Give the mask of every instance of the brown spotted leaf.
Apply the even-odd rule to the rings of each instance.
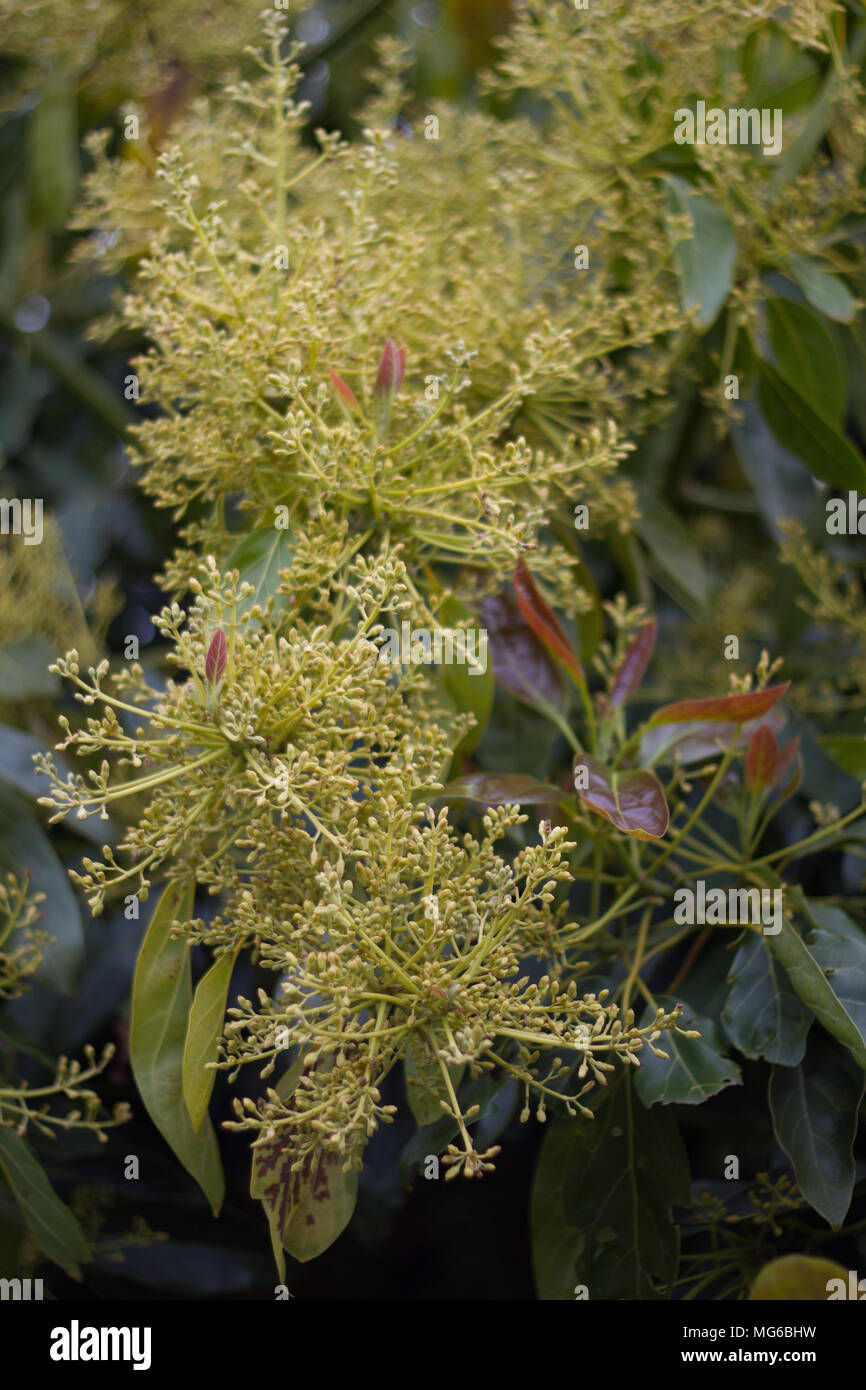
[[[275,1138],[253,1149],[250,1194],[261,1201],[269,1222],[272,1243],[278,1264],[282,1268],[280,1251],[284,1249],[296,1259],[305,1262],[317,1257],[333,1243],[346,1227],[353,1213],[357,1197],[358,1173],[354,1170],[348,1174],[342,1173],[342,1160],[336,1155],[321,1150],[305,1158],[299,1169],[292,1170],[296,1149],[291,1130],[285,1130]]]

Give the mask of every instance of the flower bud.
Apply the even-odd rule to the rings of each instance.
[[[392,339],[388,337],[378,367],[374,391],[376,398],[380,400],[385,396],[393,398],[399,391],[405,375],[406,361],[406,348],[398,348]]]

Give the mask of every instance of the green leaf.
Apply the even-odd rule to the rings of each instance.
[[[49,671],[48,667],[55,659],[55,653],[51,643],[41,638],[25,638],[4,644],[0,649],[0,698],[13,701],[56,696],[60,690],[59,678]]]
[[[834,993],[857,1028],[862,1041],[866,1046],[866,990],[863,985],[866,978],[866,935],[841,909],[808,899],[808,907],[814,929],[809,938],[812,953],[832,987]]]
[[[823,269],[819,262],[796,255],[791,257],[791,267],[794,277],[808,302],[821,313],[836,321],[850,323],[855,318],[856,306],[855,301],[843,280]]]
[[[849,922],[852,935],[826,929],[819,938],[805,939],[791,922],[786,912],[783,916],[781,933],[767,937],[772,951],[785,968],[795,990],[827,1031],[848,1048],[860,1066],[866,1070],[866,1004],[863,1000],[862,972],[858,989],[856,975],[863,971],[866,960],[866,941]],[[814,928],[817,924],[817,907],[807,903],[799,887],[788,888],[790,898]],[[844,913],[828,908],[822,910],[826,927],[827,914],[847,920]],[[847,997],[852,985],[855,992],[850,999],[840,997],[840,989]]]
[[[432,1050],[425,1053],[423,1043],[420,1039],[413,1039],[404,1058],[404,1066],[408,1104],[419,1127],[430,1125],[441,1119],[444,1113],[440,1101],[448,1098],[440,1065]],[[461,1065],[448,1067],[455,1093],[460,1084],[465,1068]]]
[[[269,599],[273,598],[272,614],[275,616],[291,607],[291,595],[279,592],[280,572],[290,566],[293,555],[289,530],[266,525],[244,537],[225,562],[224,571],[238,569],[241,580],[254,585],[254,594],[238,603],[237,616],[245,616],[258,604],[264,612]]]
[[[50,936],[35,978],[65,994],[74,993],[84,954],[84,931],[77,899],[72,890],[65,870],[37,819],[19,795],[7,783],[0,782],[0,868],[29,874],[29,891],[45,893],[45,899],[40,905],[36,927]]]
[[[145,935],[138,958],[133,986],[130,1032],[130,1061],[139,1091],[150,1116],[184,1167],[202,1188],[216,1215],[224,1196],[224,1180],[216,1135],[208,1118],[196,1133],[184,1099],[183,1080],[184,1047],[192,998],[188,939],[170,937],[172,924],[187,922],[193,913],[194,884],[169,884],[164,890]]]
[[[749,1301],[826,1301],[828,1296],[829,1280],[841,1278],[847,1289],[848,1283],[848,1271],[832,1261],[801,1255],[786,1255],[770,1262],[761,1269],[753,1284],[749,1294]]]
[[[635,1090],[645,1106],[676,1103],[691,1105],[699,1104],[728,1086],[741,1083],[740,1068],[722,1053],[720,1040],[715,1024],[711,1019],[694,1016],[686,1004],[679,1025],[684,1029],[696,1029],[702,1036],[698,1039],[686,1038],[672,1029],[664,1031],[655,1044],[669,1054],[670,1060],[659,1059],[645,1046],[639,1054],[640,1068],[635,1075]],[[667,1011],[672,1011],[680,1000],[658,996],[655,1002]],[[650,1022],[646,1016],[642,1022]]]
[[[859,451],[802,396],[786,380],[768,361],[758,358],[759,392],[762,413],[776,438],[803,462],[818,479],[842,489],[853,489],[866,487],[866,463]]]
[[[638,486],[640,516],[636,525],[637,534],[648,549],[655,563],[671,583],[676,593],[684,590],[701,608],[707,603],[710,590],[709,580],[701,553],[679,516],[661,498]]]
[[[30,130],[28,170],[31,207],[38,219],[52,228],[64,227],[75,199],[79,175],[79,160],[76,86],[70,74],[55,66],[43,81],[41,99],[33,115]]]
[[[357,1200],[358,1172],[342,1173],[342,1158],[322,1150],[306,1158],[301,1168],[293,1172],[291,1167],[296,1155],[292,1134],[284,1129],[275,1139],[254,1148],[250,1194],[261,1201],[267,1215],[274,1250],[285,1248],[297,1261],[306,1262],[323,1253],[338,1237],[349,1223]]]
[[[54,1192],[44,1170],[24,1140],[8,1126],[0,1124],[0,1166],[38,1244],[47,1257],[78,1281],[81,1277],[80,1264],[90,1262],[92,1255],[76,1217]]]
[[[581,787],[576,781],[575,786],[578,797],[592,810],[601,815],[623,833],[641,840],[658,839],[664,837],[669,825],[669,812],[663,788],[652,772],[643,770],[621,770],[610,767],[581,753],[575,760],[575,775],[585,768],[587,786]]]
[[[834,763],[848,773],[859,780],[866,779],[866,737],[862,734],[842,734],[830,736],[820,737],[816,740]]]
[[[684,214],[691,220],[691,239],[678,241],[674,247],[674,259],[680,282],[683,307],[689,313],[694,312],[694,322],[699,329],[706,330],[714,323],[732,289],[738,254],[736,237],[724,213],[707,197],[695,194],[688,183],[672,174],[663,178],[668,190],[668,211],[678,216]]]
[[[772,1067],[768,1096],[777,1141],[793,1163],[797,1183],[805,1198],[835,1229],[841,1225],[850,1206],[855,1177],[853,1145],[857,1128],[858,1112],[866,1084],[866,1076],[854,1066],[848,1055],[818,1032],[811,1033],[805,1057],[798,1067]]]
[[[779,372],[796,391],[812,403],[816,411],[832,426],[840,429],[845,413],[847,396],[845,364],[836,342],[820,318],[812,309],[791,300],[770,297],[766,304],[770,340]]]
[[[722,1014],[722,1024],[731,1044],[747,1057],[752,1059],[761,1058],[790,1067],[796,1066],[804,1055],[807,1035],[814,1016],[794,991],[786,973],[772,953],[765,936],[749,932],[736,953],[727,978],[731,986]]]
[[[577,1285],[586,1285],[590,1299],[658,1299],[666,1296],[678,1269],[679,1235],[672,1217],[672,1206],[689,1202],[689,1163],[672,1112],[659,1107],[644,1109],[634,1094],[627,1075],[621,1073],[597,1099],[595,1120],[582,1119],[551,1127],[545,1136],[535,1174],[531,1202],[533,1266],[539,1297],[543,1300],[572,1300]]]
[[[220,955],[198,983],[190,1011],[183,1056],[182,1075],[184,1099],[195,1130],[199,1130],[207,1112],[216,1077],[216,1071],[207,1065],[217,1061],[219,1040],[225,1017],[227,995],[232,973],[240,949],[238,945],[234,951]]]
[[[486,659],[484,670],[470,667],[468,663],[443,664],[438,668],[440,684],[458,713],[471,713],[476,721],[475,725],[463,738],[455,749],[455,756],[473,751],[486,729],[493,706],[495,683],[492,664]],[[438,610],[437,619],[443,627],[454,629],[465,620],[475,618],[469,609],[453,596]]]
[[[457,1134],[460,1128],[454,1118],[441,1110],[433,1123],[419,1127],[403,1148],[398,1164],[401,1180],[406,1186],[410,1185],[413,1168],[423,1165],[429,1155],[439,1155]],[[463,1114],[476,1105],[479,1109],[472,1123],[477,1128],[485,1120],[494,1123],[498,1112],[507,1124],[511,1111],[506,1112],[509,1082],[507,1078],[492,1079],[487,1072],[464,1083],[459,1098]]]

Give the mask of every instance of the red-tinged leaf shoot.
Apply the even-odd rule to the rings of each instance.
[[[594,758],[580,755],[574,765],[574,785],[581,800],[592,810],[601,815],[623,833],[635,839],[646,840],[662,839],[669,826],[669,811],[663,788],[653,772],[638,770],[620,770],[609,767]]]
[[[639,687],[655,647],[657,636],[657,624],[654,618],[638,630],[625,655],[614,680],[610,700],[614,708],[624,705]]]
[[[788,690],[790,681],[763,690],[715,698],[684,701],[665,706],[655,712],[648,724],[650,728],[665,724],[699,721],[717,721],[739,725],[764,716],[770,711]]]
[[[551,656],[571,677],[581,690],[587,688],[581,663],[560,623],[537,589],[522,556],[518,561],[513,582],[519,610],[524,620],[540,639]]]
[[[329,368],[329,375],[331,382],[341,401],[345,405],[353,412],[360,415],[361,409],[359,402],[351,389],[333,369]]]
[[[489,806],[512,804],[536,805],[555,804],[568,795],[552,784],[542,782],[528,775],[516,774],[474,773],[460,777],[446,785],[442,794],[446,799],[465,799]]]
[[[227,643],[224,631],[220,628],[214,634],[207,651],[205,662],[205,676],[208,683],[212,686],[217,686],[225,671],[227,659]]]
[[[393,398],[399,391],[405,378],[406,361],[406,349],[397,347],[393,339],[388,337],[379,363],[375,382],[374,391],[377,401],[387,397]]]
[[[799,757],[800,747],[800,737],[796,736],[779,752],[770,785],[772,789],[782,787],[786,782],[793,766]]]
[[[406,363],[406,348],[399,348],[390,337],[386,342],[378,367],[374,388],[374,395],[378,408],[378,426],[380,439],[385,442],[388,434],[393,402],[404,380]]]
[[[779,748],[773,733],[766,725],[762,724],[754,731],[748,746],[745,762],[745,784],[748,791],[756,796],[761,796],[772,784],[779,757]]]

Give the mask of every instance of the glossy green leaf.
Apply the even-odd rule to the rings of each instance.
[[[804,1059],[797,1067],[773,1066],[769,1087],[769,1101],[776,1138],[793,1163],[797,1183],[806,1200],[834,1227],[840,1227],[850,1206],[855,1176],[853,1145],[866,1078],[841,1048],[815,1030],[810,1036]]]
[[[863,971],[866,966],[866,941],[849,922],[850,932],[826,929],[828,914],[833,914],[834,922],[847,917],[835,909],[821,909],[815,904],[808,904],[798,888],[788,888],[789,897],[813,931],[812,935],[803,935],[784,913],[781,933],[767,936],[771,949],[786,970],[796,992],[830,1034],[847,1047],[861,1067],[866,1069],[866,1000],[862,986]],[[824,925],[820,933],[815,933],[818,911],[822,912]]]
[[[637,533],[670,588],[685,599],[689,598],[701,608],[708,602],[710,590],[709,576],[700,551],[678,514],[660,497],[638,484],[638,494],[640,515],[636,525]]]
[[[170,884],[164,890],[151,919],[140,950],[133,984],[130,1032],[130,1059],[140,1094],[149,1115],[185,1168],[202,1188],[216,1215],[224,1196],[224,1180],[216,1135],[208,1118],[196,1133],[183,1096],[183,1059],[192,995],[188,939],[171,937],[172,925],[188,921],[193,912],[194,884]]]
[[[671,1207],[689,1201],[689,1163],[672,1112],[659,1107],[646,1109],[634,1094],[628,1075],[620,1074],[594,1102],[595,1117],[552,1125],[545,1136],[534,1177],[531,1204],[532,1259],[538,1295],[541,1300],[574,1300],[576,1286],[587,1286],[590,1302],[600,1299],[643,1300],[665,1298],[677,1271],[679,1242]]]
[[[674,259],[680,282],[682,303],[687,313],[693,313],[696,327],[704,331],[715,322],[732,289],[738,256],[736,237],[724,213],[707,197],[694,193],[689,184],[680,178],[670,175],[663,178],[668,190],[668,212],[680,216],[684,214],[691,220],[691,239],[677,241],[674,250]]]
[[[84,930],[77,898],[71,888],[67,874],[42,827],[25,802],[12,787],[0,781],[0,869],[29,874],[29,891],[43,893],[46,897],[40,905],[36,927],[50,936],[35,978],[65,994],[74,993],[84,954]]]
[[[843,489],[866,489],[866,460],[841,432],[831,424],[764,358],[758,361],[760,405],[767,423],[778,440],[807,466],[817,479]]]
[[[51,227],[60,228],[65,224],[75,199],[79,175],[79,157],[76,85],[71,74],[54,65],[43,80],[41,97],[31,121],[28,171],[31,208],[38,219]]]
[[[77,1281],[81,1278],[81,1264],[91,1261],[92,1254],[76,1217],[54,1192],[44,1170],[23,1138],[7,1125],[0,1125],[0,1167],[37,1243],[46,1256]]]
[[[60,680],[47,669],[56,657],[53,645],[43,638],[25,638],[9,642],[0,647],[0,698],[12,701],[57,695],[60,690]]]
[[[731,1044],[748,1058],[762,1058],[791,1068],[802,1060],[813,1015],[794,990],[786,973],[768,945],[768,938],[749,931],[732,961],[728,978],[730,989],[722,1014],[722,1024]]]
[[[729,1058],[724,1055],[717,1028],[711,1019],[694,1016],[686,1005],[680,1020],[681,1029],[696,1030],[702,1035],[699,1039],[690,1039],[672,1029],[664,1031],[655,1045],[670,1055],[667,1061],[654,1055],[647,1046],[639,1054],[640,1067],[635,1076],[635,1089],[644,1106],[673,1104],[698,1105],[728,1086],[741,1083],[740,1068]],[[673,1011],[679,1000],[656,995],[656,1003],[667,1011]]]
[[[859,780],[866,779],[866,734],[842,734],[817,738],[818,742],[830,759],[846,772]]]
[[[652,772],[632,769],[621,770],[610,767],[593,758],[580,754],[574,764],[575,789],[579,798],[592,810],[601,815],[622,832],[637,839],[647,840],[662,838],[669,827],[669,811],[662,786]],[[585,768],[587,786],[580,787],[578,775],[581,768]]]
[[[443,1117],[441,1101],[448,1098],[440,1065],[437,1058],[430,1052],[425,1052],[423,1043],[419,1040],[411,1044],[404,1058],[404,1069],[408,1103],[419,1127],[431,1125]],[[449,1067],[449,1073],[455,1093],[460,1084],[465,1069],[462,1065]]]
[[[292,562],[291,532],[274,526],[264,526],[244,537],[228,557],[223,568],[226,572],[237,568],[241,580],[254,585],[254,593],[237,605],[238,616],[245,616],[258,604],[264,611],[269,599],[273,599],[272,614],[276,616],[291,606],[291,595],[278,592],[280,584],[280,571],[288,568]]]
[[[820,263],[809,258],[796,255],[791,257],[791,270],[805,297],[812,306],[827,317],[840,322],[849,323],[854,319],[856,310],[854,298],[843,280],[835,275],[826,271]]]
[[[183,1094],[195,1131],[199,1130],[206,1114],[215,1082],[217,1072],[207,1064],[217,1062],[219,1039],[224,1022],[228,990],[234,965],[240,950],[239,946],[233,951],[219,956],[197,985],[189,1016],[182,1065]]]
[[[806,397],[820,415],[836,428],[841,427],[847,399],[845,364],[836,342],[818,315],[809,307],[787,299],[770,297],[766,304],[770,340],[778,371],[799,394]]]
[[[831,1280],[841,1278],[848,1287],[848,1271],[832,1261],[801,1255],[786,1255],[770,1262],[761,1269],[750,1290],[749,1301],[826,1301],[828,1297],[828,1285]]]

